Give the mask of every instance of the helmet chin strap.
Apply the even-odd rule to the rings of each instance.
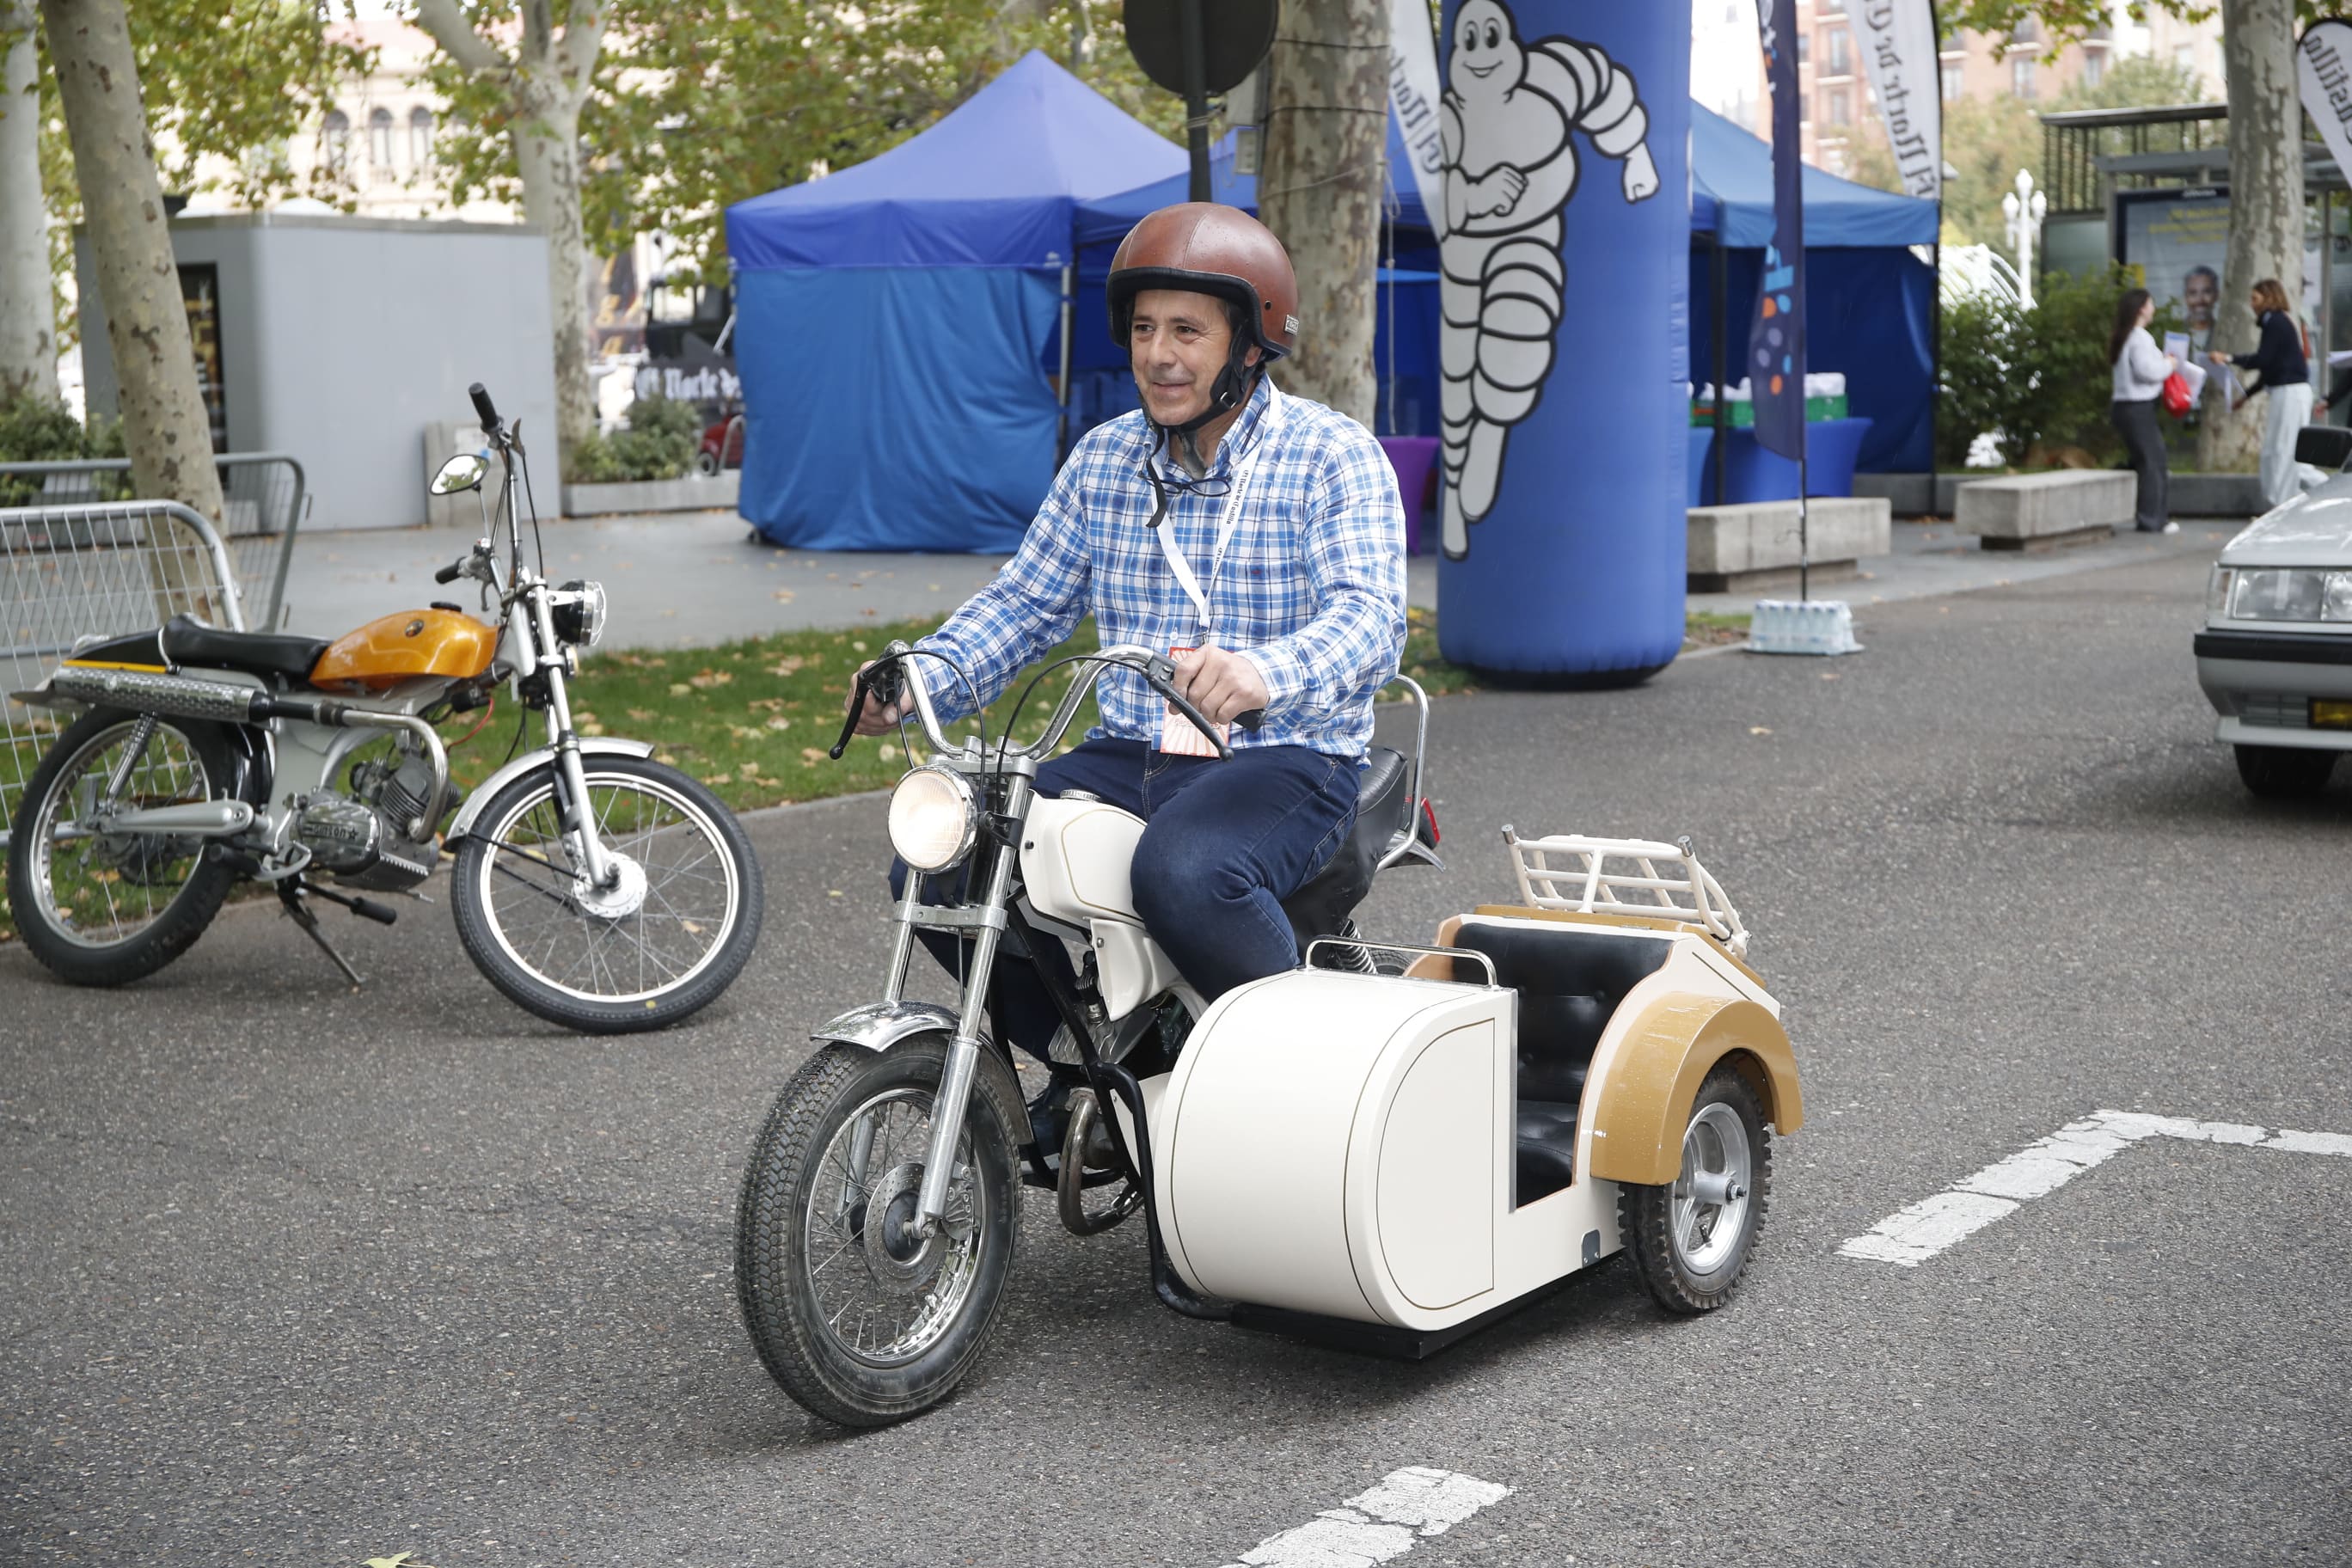
[[[1162,450],[1169,449],[1179,437],[1195,462],[1201,460],[1193,439],[1201,427],[1245,403],[1260,366],[1250,366],[1246,360],[1248,346],[1236,333],[1227,362],[1213,383],[1208,406],[1201,413],[1181,424],[1171,426],[1151,422]]]

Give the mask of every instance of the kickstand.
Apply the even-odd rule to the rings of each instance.
[[[312,889],[295,878],[278,883],[278,891],[285,912],[343,973],[355,990],[364,984],[362,977],[333,946],[324,934],[314,913],[305,901],[305,895]]]

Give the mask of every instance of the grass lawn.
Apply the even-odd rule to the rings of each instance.
[[[838,763],[825,754],[839,732],[845,691],[856,667],[894,639],[911,640],[935,628],[933,622],[909,622],[837,631],[802,631],[685,650],[604,651],[589,656],[572,690],[575,721],[584,735],[608,734],[654,741],[657,758],[700,778],[738,811],[885,788],[908,765],[898,738],[856,739]],[[502,692],[497,710],[469,735],[480,715],[463,716],[445,728],[454,778],[469,788],[500,765],[516,733],[513,704]],[[1402,668],[1433,695],[1477,690],[1475,673],[1440,658],[1433,616],[1418,609],[1410,612]],[[1695,615],[1687,620],[1685,649],[1745,639],[1748,617]],[[1068,671],[1051,675],[1022,711],[1016,738],[1033,740],[1066,689]],[[1026,675],[987,711],[989,733],[1001,734]],[[1091,619],[1045,662],[1097,646]],[[1095,720],[1091,700],[1067,734],[1073,744]],[[544,731],[533,714],[521,740],[525,749],[540,744]],[[4,900],[0,901],[0,941],[15,934]],[[967,720],[950,728],[957,739],[971,731]]]

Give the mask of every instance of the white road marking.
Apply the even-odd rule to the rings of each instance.
[[[2139,1142],[2158,1136],[2288,1152],[2352,1157],[2352,1136],[2283,1130],[2272,1133],[2262,1127],[2102,1110],[1953,1184],[1952,1188],[1902,1209],[1839,1247],[1842,1256],[1914,1267]]]
[[[1508,1487],[1436,1468],[1412,1467],[1392,1472],[1373,1487],[1301,1526],[1270,1537],[1225,1568],[1368,1568],[1408,1552],[1421,1540],[1439,1535],[1510,1493]]]

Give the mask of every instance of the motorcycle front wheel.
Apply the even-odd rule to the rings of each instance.
[[[945,1035],[912,1037],[881,1053],[837,1043],[824,1047],[782,1091],[755,1143],[737,1213],[736,1285],[745,1324],[764,1365],[778,1384],[811,1413],[846,1427],[877,1427],[918,1415],[948,1397],[982,1352],[1013,1268],[1020,1215],[1014,1140],[1026,1138],[1027,1117],[1009,1068],[988,1053],[974,1077],[940,1226],[927,1239],[912,1235],[938,1089],[948,1053]]]
[[[588,799],[581,820],[596,834],[620,873],[607,887],[592,882],[581,863],[574,836],[564,830],[552,763],[512,781],[488,802],[456,850],[451,899],[459,941],[481,972],[507,998],[541,1017],[586,1033],[613,1034],[661,1028],[690,1016],[722,993],[741,970],[756,943],[764,908],[761,870],[748,837],[729,807],[699,782],[667,765],[635,758],[600,755],[583,760]]]

